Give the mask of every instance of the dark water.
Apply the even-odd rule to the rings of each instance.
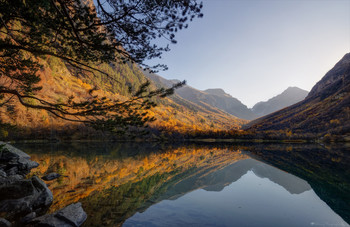
[[[242,145],[222,144],[183,144],[171,145],[136,143],[130,144],[82,143],[60,144],[14,144],[19,148],[30,154],[41,165],[31,173],[41,176],[50,172],[58,172],[65,176],[49,183],[49,187],[53,192],[55,200],[51,212],[79,200],[89,216],[84,226],[264,226],[349,226],[350,216],[350,149],[344,146],[332,147],[325,147],[317,145],[287,145],[269,144],[265,145],[249,144]]]

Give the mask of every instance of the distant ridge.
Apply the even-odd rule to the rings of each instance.
[[[237,99],[228,94],[222,89],[218,88],[201,91],[190,86],[186,85],[186,86],[180,88],[175,91],[175,94],[186,100],[190,101],[204,108],[208,108],[208,106],[212,108],[216,108],[224,111],[236,117],[247,120],[251,120],[256,118],[256,115],[241,102]],[[145,72],[146,77],[148,78],[158,85],[163,86],[169,87],[179,80],[168,80],[156,74]]]
[[[207,89],[203,91],[209,94],[221,96],[232,97],[232,96],[226,93],[225,92],[223,89],[219,88],[215,88],[211,89]]]
[[[204,108],[216,108],[224,111],[239,118],[247,120],[253,120],[294,104],[302,100],[307,96],[308,92],[302,89],[295,87],[290,87],[280,94],[264,102],[259,102],[250,109],[240,101],[228,94],[221,88],[213,88],[202,91],[187,85],[176,90],[175,94],[184,99],[192,102]],[[145,72],[146,77],[151,80],[159,86],[169,87],[180,80],[168,80],[156,74]]]
[[[202,91],[195,89],[189,86],[184,86],[176,91],[177,94],[183,98],[191,101],[199,105],[203,105],[203,103],[208,104],[214,107],[221,109],[230,114],[242,119],[251,120],[256,118],[255,114],[251,112],[251,110],[239,100],[226,93],[221,89],[209,89]]]
[[[267,115],[278,110],[279,110],[303,100],[308,94],[308,91],[301,89],[297,87],[288,87],[287,89],[280,94],[272,98],[267,101],[261,102],[259,102],[252,107],[252,109],[253,113],[257,115],[259,117]]]

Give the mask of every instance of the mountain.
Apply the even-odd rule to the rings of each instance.
[[[100,73],[82,75],[75,72],[64,61],[52,57],[42,60],[43,68],[39,72],[41,80],[38,85],[44,88],[37,93],[37,97],[52,102],[66,101],[68,97],[73,96],[80,100],[86,100],[91,98],[89,91],[93,88],[97,88],[94,94],[114,100],[114,99],[125,100],[130,94],[128,91],[128,84],[136,89],[147,80],[142,69],[137,64],[102,64],[95,66],[102,71],[109,73],[110,77]],[[172,133],[184,134],[195,131],[227,130],[234,129],[239,129],[246,121],[237,118],[217,108],[207,105],[198,105],[182,98],[176,95],[163,98],[154,98],[151,100],[159,104],[150,110],[150,114],[158,120],[154,122],[149,123],[149,130],[158,135],[162,130]],[[47,139],[48,137],[52,139],[86,139],[100,137],[106,138],[104,134],[86,126],[86,125],[58,119],[48,112],[44,110],[29,109],[20,104],[18,100],[14,98],[4,105],[0,106],[0,116],[1,122],[16,125],[16,129],[11,127],[7,128],[0,128],[0,139],[22,139],[26,138],[35,139]],[[158,86],[154,82],[150,89],[154,89]],[[169,81],[169,83],[176,83],[176,81]]]
[[[186,85],[176,90],[175,94],[182,98],[198,105],[204,108],[216,108],[224,111],[239,118],[247,120],[251,120],[256,118],[256,115],[242,103],[237,99],[226,93],[221,89],[209,89],[202,91],[196,89],[190,86]],[[161,86],[171,87],[170,86],[175,83],[179,80],[168,80],[158,75],[151,73],[144,73],[148,78]]]
[[[210,108],[214,107],[242,119],[251,120],[261,117],[294,104],[302,100],[307,96],[308,92],[302,89],[295,87],[290,87],[280,94],[264,102],[260,102],[254,105],[252,109],[249,108],[237,99],[228,94],[223,89],[217,88],[202,91],[187,85],[176,90],[175,93],[182,98],[205,108]],[[168,87],[180,81],[178,80],[168,80],[156,74],[150,73],[144,73],[148,78],[161,87]]]
[[[283,130],[298,134],[310,133],[322,135],[328,134],[333,135],[350,135],[350,53],[348,53],[314,86],[308,95],[303,101],[249,123],[249,130],[255,131],[278,130]]]
[[[176,184],[168,188],[168,190],[161,196],[157,200],[159,201],[167,199],[167,200],[171,199],[172,200],[182,196],[194,190],[203,189],[207,191],[222,191],[224,188],[232,183],[237,181],[249,171],[251,171],[260,178],[266,178],[275,183],[281,186],[292,194],[300,194],[311,189],[310,185],[305,181],[288,173],[251,158],[247,158],[238,161],[222,168],[214,171],[211,169],[204,171],[199,171],[189,177],[182,180]]]
[[[215,107],[225,111],[230,114],[242,119],[251,120],[257,118],[247,107],[247,106],[242,103],[237,99],[226,93],[221,89],[211,89],[200,91],[189,86],[184,86],[176,91],[178,95],[185,99],[189,100],[199,105],[203,106],[203,103],[208,104]]]
[[[259,102],[253,106],[252,111],[255,114],[259,117],[267,115],[278,110],[279,110],[303,100],[308,94],[308,92],[304,90],[297,87],[289,87],[284,91],[280,94],[272,98],[267,101]]]

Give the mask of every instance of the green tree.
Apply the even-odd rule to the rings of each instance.
[[[156,70],[160,68],[166,69],[165,65],[148,66],[143,63],[145,60],[160,57],[163,52],[169,50],[169,46],[158,46],[154,40],[162,37],[175,44],[175,34],[179,29],[188,28],[188,21],[192,21],[196,17],[202,17],[201,11],[202,5],[193,0],[151,0],[147,1],[135,0],[96,0],[96,5],[90,0],[0,0],[0,105],[4,105],[11,99],[17,98],[22,105],[30,108],[43,109],[60,118],[71,121],[82,122],[100,129],[117,130],[126,128],[130,126],[141,126],[154,119],[147,116],[146,110],[156,105],[149,99],[155,96],[164,97],[172,93],[175,88],[182,86],[184,82],[175,85],[169,89],[150,90],[148,81],[138,88],[130,89],[131,93],[130,97],[127,101],[111,100],[104,97],[95,96],[91,89],[91,99],[81,102],[75,102],[73,97],[69,97],[63,102],[56,103],[36,97],[36,93],[42,88],[37,85],[40,80],[38,73],[42,66],[41,59],[52,58],[58,58],[77,72],[95,76],[99,73],[110,76],[107,72],[101,70],[97,66],[104,63],[112,64],[135,63],[145,68]]]

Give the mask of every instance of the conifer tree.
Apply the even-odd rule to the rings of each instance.
[[[130,126],[141,126],[154,119],[147,116],[147,110],[156,104],[149,99],[155,96],[164,97],[172,93],[175,88],[182,86],[184,82],[175,85],[168,89],[149,90],[150,83],[146,82],[138,88],[133,88],[128,100],[112,100],[94,95],[94,90],[90,91],[91,97],[85,101],[75,101],[74,97],[68,97],[62,102],[53,102],[36,96],[37,92],[42,89],[38,84],[40,80],[38,72],[42,67],[41,60],[49,57],[60,59],[68,66],[77,71],[94,75],[100,73],[108,76],[112,76],[95,66],[103,63],[114,64],[137,64],[144,68],[154,70],[167,68],[163,65],[149,66],[144,64],[145,60],[160,57],[163,52],[169,50],[169,46],[156,46],[155,38],[165,38],[171,43],[176,43],[175,34],[178,30],[188,27],[188,22],[197,17],[202,17],[201,9],[202,5],[193,0],[151,0],[147,1],[135,0],[96,0],[95,4],[90,0],[0,0],[0,105],[4,105],[11,99],[16,99],[23,105],[29,108],[46,110],[54,116],[70,121],[82,122],[99,129],[123,131]]]

